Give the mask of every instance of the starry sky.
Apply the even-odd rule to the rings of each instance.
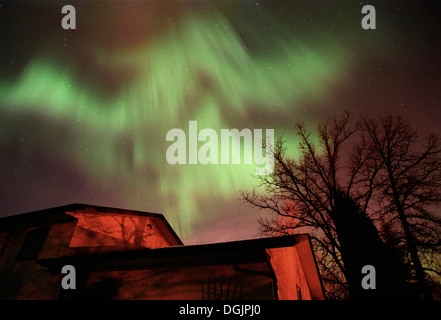
[[[0,217],[72,203],[82,203],[163,213],[185,244],[208,243],[258,237],[258,217],[264,215],[240,202],[239,190],[250,190],[258,184],[253,176],[255,164],[195,165],[170,165],[166,160],[166,152],[171,143],[164,138],[170,129],[179,128],[188,133],[188,121],[197,120],[199,129],[274,129],[276,136],[284,135],[291,156],[297,155],[293,125],[303,121],[309,126],[347,110],[355,115],[389,113],[406,115],[422,135],[431,132],[441,134],[441,65],[440,6],[438,1],[253,1],[243,0],[207,1],[42,1],[0,1]],[[66,4],[74,5],[76,12],[76,30],[63,30],[61,8]],[[361,8],[366,4],[374,5],[376,12],[376,30],[363,30]]]

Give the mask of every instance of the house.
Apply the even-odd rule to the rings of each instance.
[[[0,299],[152,299],[156,300],[247,299],[263,300],[268,299],[324,299],[323,290],[310,240],[307,234],[198,245],[184,245],[162,214],[78,204],[64,206],[7,217],[0,219]],[[75,270],[75,289],[65,289],[60,285],[65,275],[61,271],[64,266],[73,266]]]

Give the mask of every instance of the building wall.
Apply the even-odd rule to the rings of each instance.
[[[320,277],[319,272],[314,253],[312,249],[312,245],[310,239],[308,235],[302,234],[304,235],[298,235],[296,239],[297,241],[295,247],[299,257],[302,266],[302,270],[306,277],[309,290],[310,291],[311,299],[316,300],[321,300],[325,299],[323,288]]]
[[[142,247],[157,248],[169,246],[169,244],[151,219],[132,215],[71,213],[79,221],[74,221],[55,224],[40,222],[38,227],[23,227],[8,231],[0,232],[0,299],[57,299],[60,291],[61,270],[59,275],[52,275],[44,268],[37,264],[35,260],[59,257],[75,254],[77,248],[89,248],[94,252],[119,251]],[[29,231],[39,228],[49,228],[43,244],[37,257],[31,260],[21,260],[17,258]]]
[[[48,225],[40,227],[49,227],[48,233],[37,257],[31,260],[16,260],[25,239],[29,231],[36,228],[22,228],[11,231],[9,240],[0,257],[0,299],[51,299],[58,294],[60,283],[57,277],[47,271],[47,269],[40,266],[35,261],[39,259],[50,258],[65,255],[68,249],[69,242],[75,227],[76,222],[67,222],[50,226]]]
[[[286,247],[266,249],[266,250],[270,257],[270,262],[277,279],[277,284],[278,296],[280,300],[296,300],[303,299],[307,300],[311,299],[309,287],[302,267],[301,260],[298,254],[296,247]]]
[[[87,295],[90,297],[105,296],[117,299],[218,299],[300,299],[321,299],[321,287],[317,273],[307,237],[294,246],[268,249],[269,262],[251,263],[236,265],[189,265],[196,262],[190,257],[170,257],[174,261],[181,261],[185,265],[180,267],[140,268],[133,270],[118,270],[118,261],[110,262],[105,267],[107,271],[96,271],[85,274],[77,274],[78,289],[73,292],[66,292],[61,289],[61,271],[53,273],[36,263],[36,260],[54,258],[80,254],[101,253],[111,251],[123,251],[143,247],[155,249],[170,246],[166,238],[157,227],[153,218],[131,215],[78,213],[72,214],[77,220],[68,221],[61,214],[58,220],[63,222],[51,224],[43,219],[30,223],[31,227],[16,223],[9,229],[4,224],[0,233],[0,299],[50,299],[83,297]],[[47,234],[37,255],[31,259],[18,258],[26,238],[30,231],[48,227]]]
[[[255,263],[251,264],[242,264],[237,267],[230,265],[202,266],[192,266],[176,268],[161,268],[138,270],[134,270],[99,272],[90,273],[86,286],[91,296],[115,292],[114,299],[132,299],[177,300],[181,299],[190,300],[206,300],[219,299],[223,300],[252,299],[269,300],[274,299],[273,290],[273,279],[270,274],[266,263]],[[258,275],[259,271],[268,275]]]
[[[68,213],[78,219],[78,223],[69,247],[91,247],[116,246],[120,249],[129,248],[136,246],[140,246],[148,248],[157,248],[166,247],[170,245],[158,229],[152,219],[140,216],[115,214],[105,214],[101,213],[97,214],[81,213]]]

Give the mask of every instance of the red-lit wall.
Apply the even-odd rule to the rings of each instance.
[[[146,217],[129,215],[113,214],[107,214],[69,213],[73,216],[78,219],[78,223],[70,243],[70,248],[81,247],[103,247],[116,246],[118,250],[135,247],[158,248],[170,246],[167,241],[157,228],[153,220]]]
[[[295,247],[283,247],[281,248],[276,248],[266,249],[266,250],[270,257],[270,262],[271,264],[277,279],[277,284],[278,296],[280,300],[286,300],[311,299],[309,288],[303,270],[300,258]]]

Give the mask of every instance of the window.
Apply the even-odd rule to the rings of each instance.
[[[47,235],[49,228],[38,228],[40,229],[35,229],[28,231],[27,235],[17,256],[16,260],[36,260]]]

